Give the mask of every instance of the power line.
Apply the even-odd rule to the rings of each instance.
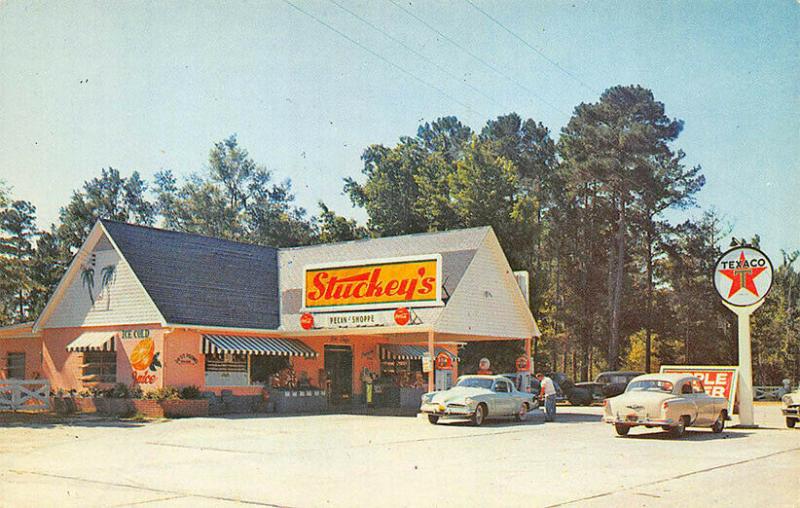
[[[559,63],[545,55],[541,50],[533,46],[520,36],[511,30],[484,10],[479,7],[470,0],[464,0],[487,18],[496,24],[531,50],[557,68],[563,73],[571,78],[588,90],[594,93],[596,91],[576,75],[564,68]]]
[[[472,85],[426,56],[385,31],[377,27],[372,23],[350,10],[340,4],[334,0],[327,0],[362,22],[366,24],[376,31],[380,33],[390,40],[400,45],[408,51],[433,66],[441,72],[445,74],[489,100],[496,105],[502,108],[505,107],[480,89]]]
[[[477,111],[468,105],[453,97],[448,94],[443,90],[406,69],[396,64],[380,54],[376,52],[312,14],[304,10],[288,0],[282,0],[287,4],[299,12],[311,18],[335,33],[394,68],[400,71],[419,82],[435,90],[444,96],[470,111],[484,116],[488,116],[483,113]]]
[[[492,65],[462,46],[417,15],[407,9],[395,0],[387,0],[408,15],[413,18],[462,51],[472,58],[499,75],[535,97],[544,104],[548,106],[552,109],[562,114],[567,114],[546,100],[541,96],[499,69]]]

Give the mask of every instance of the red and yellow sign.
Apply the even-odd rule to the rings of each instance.
[[[306,267],[304,279],[304,309],[309,310],[327,310],[397,308],[400,304],[404,307],[441,306],[441,259],[439,255],[374,260],[332,265],[317,265]]]
[[[448,354],[444,352],[440,352],[436,357],[435,361],[437,370],[447,370],[452,368],[452,359]]]
[[[132,369],[132,379],[135,384],[154,384],[157,378],[156,373],[157,369],[162,366],[159,359],[160,353],[155,352],[155,341],[151,338],[145,338],[137,343],[134,347],[129,358]]]
[[[727,398],[729,403],[729,415],[733,414],[734,399],[736,395],[738,368],[734,366],[673,366],[663,365],[660,370],[661,373],[671,373],[690,374],[700,379],[702,382],[706,392],[710,396]]]
[[[530,370],[530,364],[528,356],[520,356],[515,360],[515,365],[517,372],[524,372]]]

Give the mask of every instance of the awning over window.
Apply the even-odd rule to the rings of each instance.
[[[415,345],[381,345],[381,358],[384,360],[416,360],[421,359],[428,350],[427,346]],[[443,352],[453,360],[457,362],[458,356],[447,350],[441,347],[435,347],[434,351],[436,356]]]
[[[309,358],[318,356],[316,352],[304,343],[296,339],[250,337],[240,336],[203,334],[203,353],[227,353],[285,356],[299,356]]]
[[[66,350],[70,352],[103,351],[115,352],[115,333],[105,331],[103,332],[86,332],[82,334],[77,338],[67,345]]]

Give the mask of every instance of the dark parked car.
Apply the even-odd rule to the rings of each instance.
[[[546,374],[556,383],[557,396],[559,400],[568,400],[572,405],[579,406],[591,405],[592,401],[591,392],[585,388],[580,387],[573,383],[565,373],[556,372]]]
[[[584,389],[590,393],[593,400],[602,400],[606,398],[614,397],[624,393],[630,381],[634,378],[644,374],[643,372],[625,371],[613,371],[600,373],[596,378],[594,382],[585,382],[577,383],[576,387]]]

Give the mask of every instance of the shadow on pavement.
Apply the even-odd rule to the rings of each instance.
[[[652,440],[687,441],[697,442],[700,441],[710,441],[730,439],[736,439],[748,437],[753,432],[730,432],[724,431],[718,434],[709,431],[699,430],[687,430],[685,436],[678,438],[674,437],[669,433],[665,431],[652,429],[652,432],[648,432],[640,434],[630,434],[627,436],[615,436],[616,438],[623,439]]]
[[[122,419],[92,415],[80,415],[64,416],[51,413],[17,412],[0,413],[0,428],[19,428],[44,429],[59,426],[87,427],[136,428],[145,425],[150,421],[144,420]]]

